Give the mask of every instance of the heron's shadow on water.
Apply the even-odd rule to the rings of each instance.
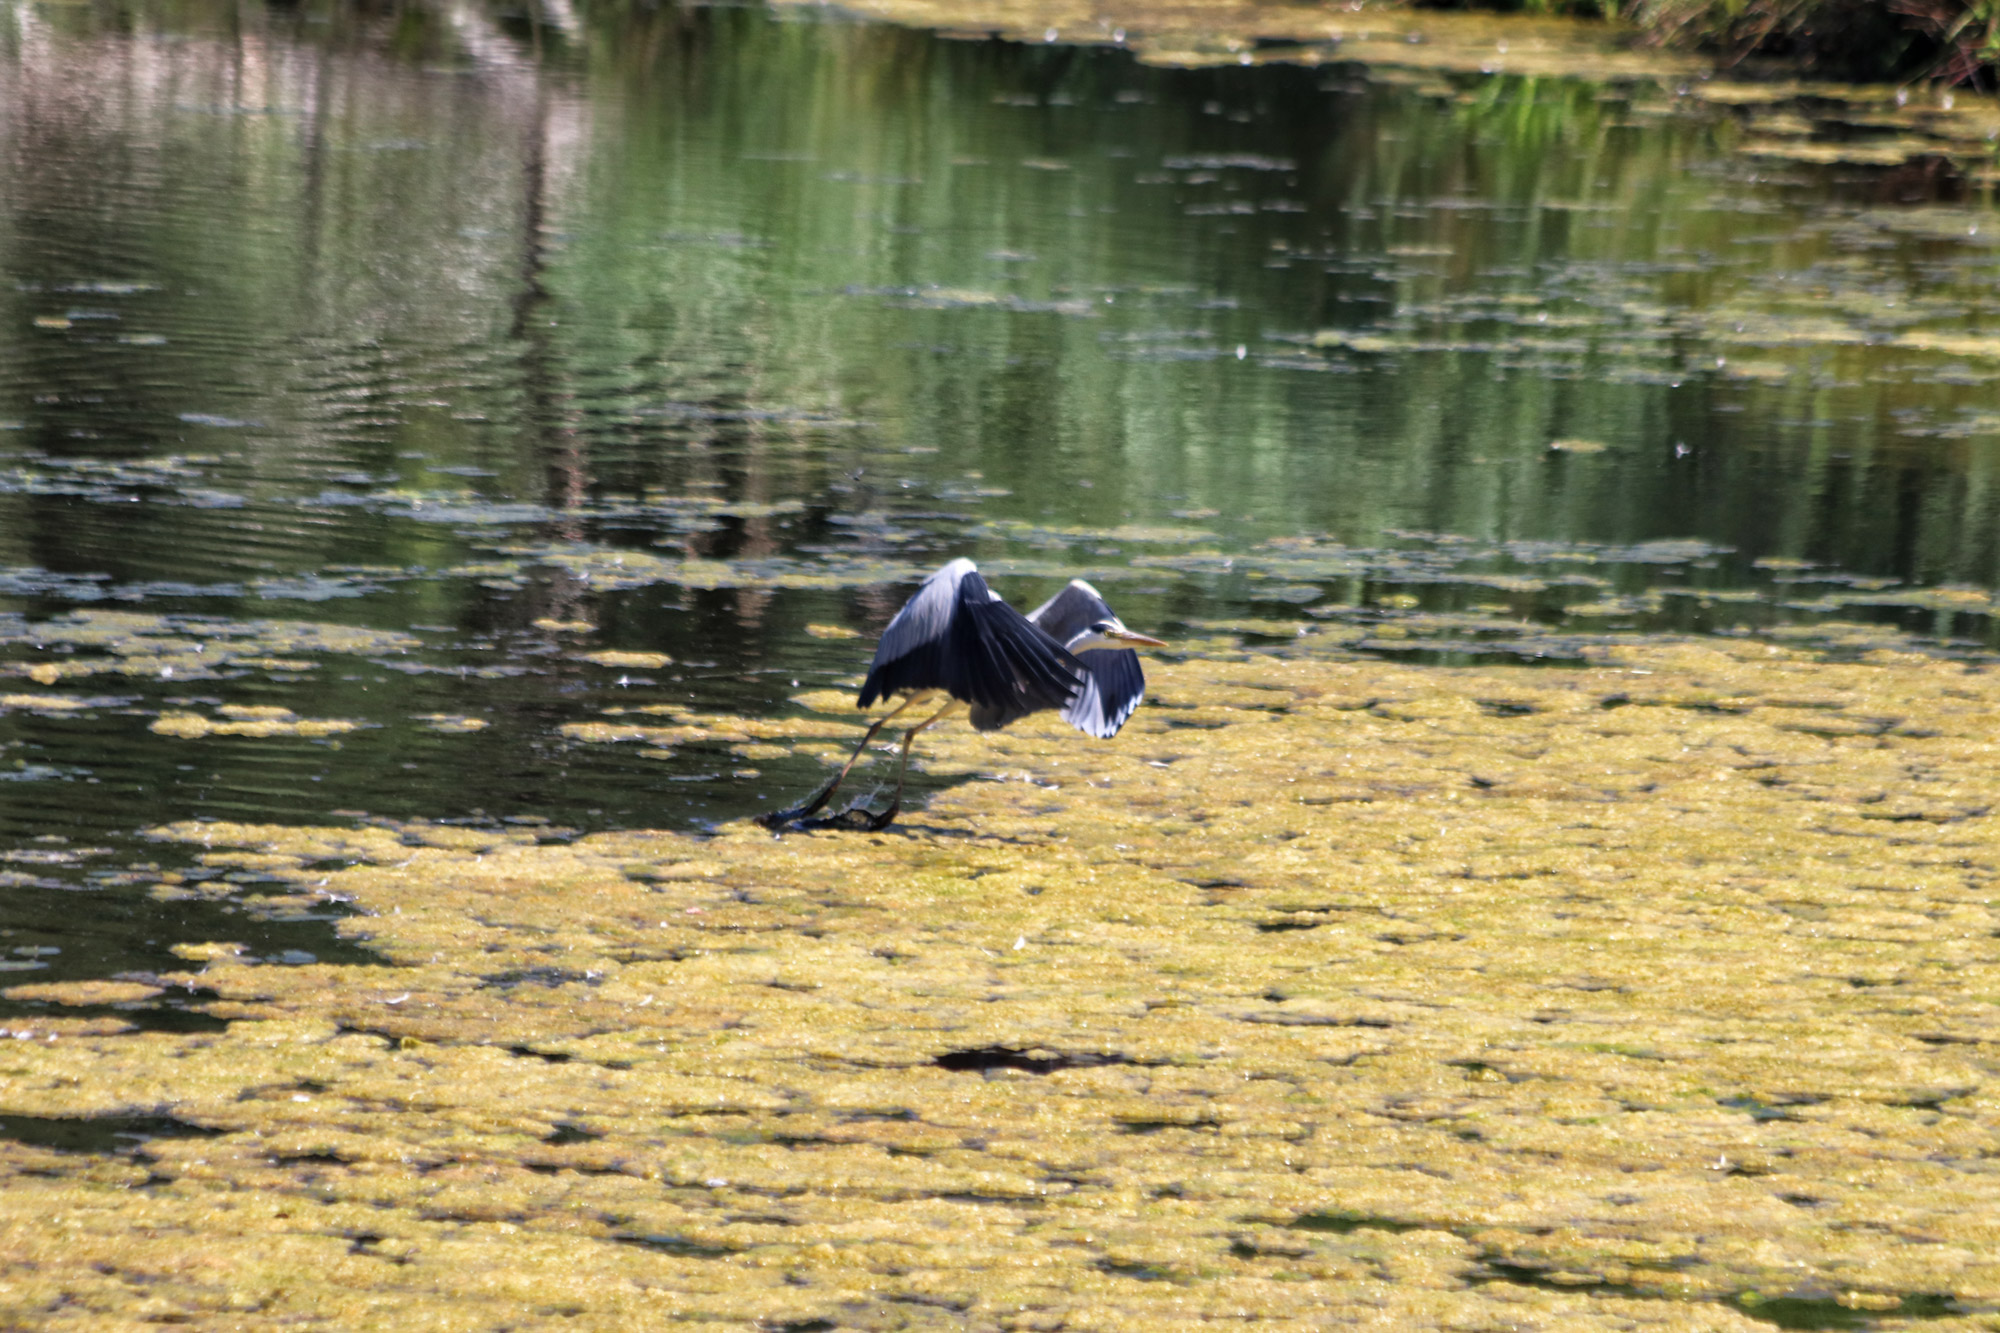
[[[882,822],[880,814],[858,803],[833,814],[825,816],[809,815],[786,817],[790,812],[782,811],[759,817],[757,822],[775,834],[806,832],[841,831],[874,833],[885,832],[894,825],[894,818]]]
[[[763,822],[767,815],[756,820],[775,837],[806,833],[866,833],[878,836],[896,836],[911,842],[949,839],[1016,846],[1038,846],[1049,840],[1030,836],[1004,835],[981,830],[974,824],[924,822],[929,812],[922,807],[880,828],[870,827],[871,812],[865,806],[881,794],[877,792],[834,815],[786,821],[775,825]],[[944,780],[925,797],[925,802],[964,783],[978,781],[977,775],[966,774]],[[911,823],[909,816],[914,816],[919,822]]]
[[[1039,846],[1050,840],[1040,838],[993,834],[971,826],[924,823],[912,824],[901,820],[878,829],[871,829],[864,824],[843,822],[839,815],[822,820],[794,821],[771,830],[774,837],[803,833],[868,833],[874,836],[896,836],[910,842],[942,840],[946,839],[1014,846]]]
[[[1044,846],[1052,839],[986,833],[974,827],[933,824],[907,824],[898,822],[872,833],[875,837],[895,836],[912,843],[951,840],[1021,847]],[[775,837],[790,833],[847,832],[861,831],[844,826],[790,825],[773,833]]]
[[[883,819],[884,812],[870,808],[884,795],[880,786],[833,814],[819,814],[818,802],[827,794],[824,786],[800,805],[750,816],[754,822],[776,835],[819,832],[848,832],[879,833],[897,829],[908,810],[900,800],[893,800],[886,812],[890,817]],[[971,773],[944,778],[918,797],[926,803],[940,793],[976,778]]]

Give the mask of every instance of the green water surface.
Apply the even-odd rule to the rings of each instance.
[[[849,682],[917,577],[954,555],[973,555],[1006,595],[1031,605],[1075,573],[1095,579],[1131,625],[1187,645],[1271,648],[1305,632],[1415,661],[1580,660],[1609,637],[1773,633],[1858,652],[1893,646],[1982,657],[1996,646],[2000,218],[1962,172],[1789,164],[1742,153],[1739,118],[1675,85],[1425,74],[1350,65],[1154,69],[1119,50],[958,39],[857,22],[820,7],[507,7],[12,3],[0,11],[0,694],[0,982],[163,966],[176,938],[250,938],[273,959],[337,955],[326,925],[261,907],[255,876],[201,906],[148,899],[156,868],[191,868],[141,835],[164,820],[535,819],[565,829],[703,825],[782,804],[821,772],[809,759],[746,762],[720,742],[659,757],[563,740],[559,727],[619,706],[778,716],[801,690]],[[236,707],[359,723],[345,734],[176,736],[153,729],[163,715],[227,716]],[[607,648],[670,656],[646,670],[586,661]]]

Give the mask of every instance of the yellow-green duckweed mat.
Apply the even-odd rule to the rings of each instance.
[[[22,988],[46,1009],[0,1046],[0,1324],[8,1327],[643,1328],[681,1321],[770,1329],[1159,1329],[1349,1325],[1405,1329],[2000,1328],[2000,965],[1996,965],[2000,675],[1917,657],[1837,665],[1758,644],[1653,647],[1583,670],[1447,670],[1295,657],[1155,666],[1153,700],[1107,745],[1042,720],[990,737],[940,727],[924,752],[979,774],[881,835],[605,834],[565,844],[437,825],[337,830],[188,824],[168,834],[361,911],[342,927],[380,952],[381,966],[262,966],[221,945],[155,985],[206,987],[226,1032],[127,1031],[116,1010],[147,986]],[[173,1131],[126,1152],[85,1152],[18,1129],[79,1116]]]

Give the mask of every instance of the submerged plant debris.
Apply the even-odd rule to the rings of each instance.
[[[676,1320],[771,1328],[1182,1329],[1199,1324],[1553,1328],[1991,1328],[2000,1316],[2000,1177],[1994,1174],[2000,966],[1995,954],[2000,677],[1973,664],[1879,651],[1846,663],[1764,642],[1613,646],[1579,669],[1427,669],[1306,652],[1156,665],[1151,699],[1114,743],[1088,744],[1045,718],[986,736],[940,727],[919,754],[975,775],[884,833],[773,837],[745,823],[710,837],[378,822],[351,829],[185,823],[157,831],[203,859],[350,911],[337,928],[384,960],[375,966],[267,965],[234,945],[183,946],[188,969],[102,987],[18,986],[0,1057],[0,1324],[48,1327],[315,1320],[330,1327],[656,1326]],[[118,1007],[187,987],[224,1031],[137,1031]],[[808,717],[791,729],[730,720],[714,739],[771,743],[826,734]],[[92,1125],[127,1135],[98,1151],[76,1146]],[[693,714],[655,719],[676,737],[707,725]]]

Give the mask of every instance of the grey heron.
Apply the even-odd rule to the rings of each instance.
[[[1165,642],[1127,629],[1092,585],[1078,578],[1025,617],[990,589],[972,561],[960,557],[930,575],[886,627],[856,702],[863,708],[895,695],[906,696],[900,705],[874,722],[841,769],[800,805],[762,815],[759,822],[772,829],[805,823],[826,805],[875,736],[893,719],[942,695],[950,696],[944,706],[909,729],[903,737],[895,797],[879,815],[857,804],[807,827],[885,828],[899,812],[910,750],[917,735],[963,704],[975,729],[991,731],[1037,711],[1053,710],[1078,729],[1098,739],[1114,736],[1144,697],[1144,674],[1132,645],[1162,647]]]

